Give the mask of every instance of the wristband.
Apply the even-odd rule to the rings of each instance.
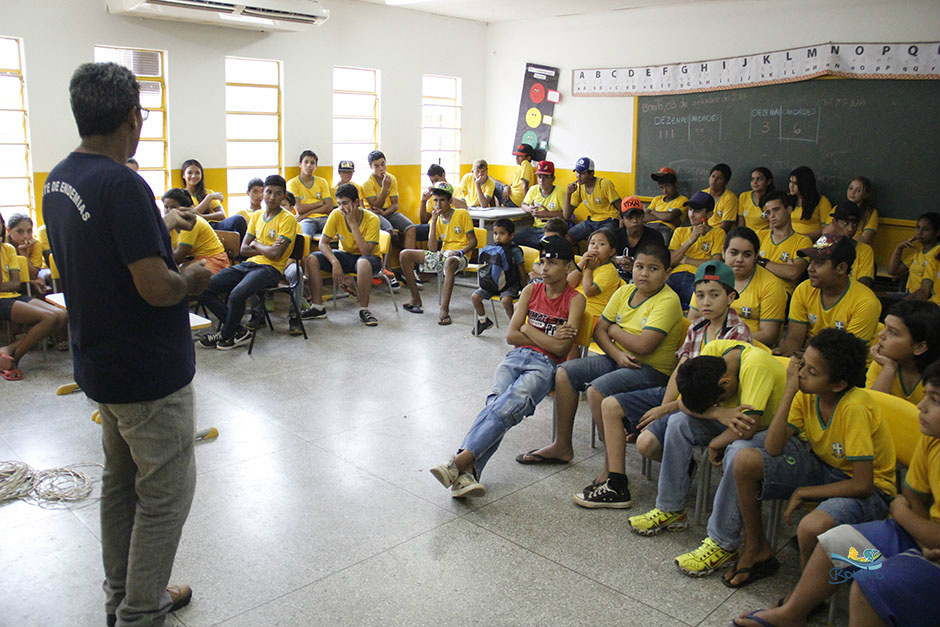
[[[766,258],[762,257],[758,257],[756,263],[762,267],[766,267],[766,265],[768,261]]]
[[[458,250],[460,251],[457,251],[457,255],[460,257],[464,257],[464,252],[462,250]]]

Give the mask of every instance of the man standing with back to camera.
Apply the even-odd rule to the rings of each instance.
[[[188,586],[167,586],[184,522],[188,515],[195,487],[193,375],[196,367],[188,319],[187,296],[202,293],[212,275],[200,263],[179,272],[173,260],[168,228],[192,229],[193,217],[171,210],[162,220],[147,182],[123,164],[135,153],[147,111],[139,105],[139,84],[131,71],[113,63],[81,64],[72,77],[69,88],[71,106],[82,144],[51,171],[44,186],[42,207],[53,254],[61,271],[68,310],[76,383],[99,406],[105,462],[101,493],[101,536],[108,626],[163,626],[168,612],[187,605],[193,593]]]

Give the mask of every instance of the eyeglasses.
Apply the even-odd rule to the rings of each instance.
[[[139,105],[137,105],[138,110],[139,109],[141,116],[142,120],[145,121],[148,119],[150,113],[149,109],[144,108]]]

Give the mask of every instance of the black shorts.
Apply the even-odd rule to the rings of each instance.
[[[14,303],[18,301],[23,302],[28,302],[32,300],[29,296],[21,295],[14,298],[0,298],[0,321],[7,321],[11,320],[11,313]]]

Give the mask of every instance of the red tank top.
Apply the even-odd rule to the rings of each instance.
[[[571,300],[579,293],[566,282],[566,288],[559,296],[553,299],[547,296],[544,283],[533,283],[533,290],[528,304],[527,319],[528,324],[550,336],[554,336],[559,326],[563,325],[568,319]],[[552,359],[557,363],[562,363],[566,357],[559,357],[535,345],[526,345],[523,347],[532,349],[545,355]]]

